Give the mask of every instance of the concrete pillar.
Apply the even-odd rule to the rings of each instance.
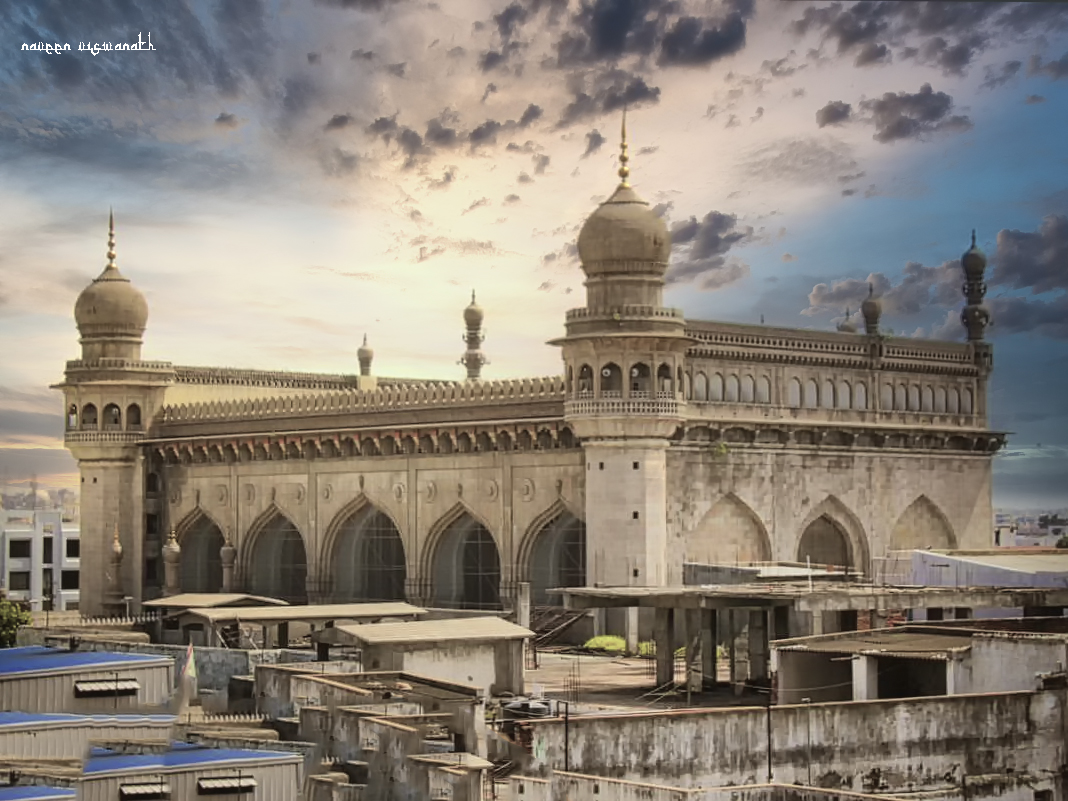
[[[869,656],[859,655],[852,658],[852,674],[853,700],[858,701],[876,700],[878,696],[878,667],[876,658]]]
[[[827,633],[825,623],[824,612],[811,612],[809,614],[811,623],[810,628],[811,636],[820,635]]]
[[[625,609],[624,634],[626,652],[630,654],[637,654],[639,650],[639,607],[629,607]]]
[[[289,644],[289,626],[288,622],[282,622],[277,625],[277,648],[288,648]]]
[[[768,663],[770,650],[768,640],[767,613],[763,610],[753,610],[749,612],[748,635],[749,673],[750,680],[766,681],[768,677]]]
[[[529,582],[518,582],[516,585],[516,621],[519,626],[529,629],[531,622],[531,588]]]
[[[235,584],[234,579],[234,569],[236,558],[236,548],[233,546],[228,529],[227,534],[227,538],[220,550],[220,556],[222,568],[222,583],[221,592],[226,593],[233,593]]]
[[[718,672],[717,648],[718,644],[717,631],[717,614],[715,610],[701,610],[702,662],[702,671],[706,686],[712,688],[716,687]]]
[[[656,687],[663,687],[674,682],[674,657],[675,645],[674,638],[675,610],[671,608],[659,608],[655,609],[654,640],[656,652]]]
[[[684,613],[686,636],[685,649],[687,688],[687,692],[701,692],[704,688],[704,661],[703,652],[705,638],[703,634],[703,620],[704,612],[700,609],[686,609]]]

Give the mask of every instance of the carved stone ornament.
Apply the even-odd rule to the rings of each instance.
[[[393,490],[394,497],[398,500],[402,500],[404,496],[405,488],[403,484],[398,483],[394,485]]]
[[[529,478],[523,480],[522,487],[522,500],[528,502],[533,500],[535,495],[535,486],[533,481]]]
[[[254,485],[250,484],[246,484],[244,490],[244,494],[246,503],[251,504],[255,501],[256,495],[256,491]]]
[[[333,493],[332,484],[327,484],[323,487],[322,494],[323,499],[327,501],[331,500]]]
[[[429,503],[433,503],[437,495],[437,490],[435,482],[429,480],[426,485],[426,501]]]
[[[495,480],[489,479],[485,484],[485,494],[491,499],[497,498],[499,494],[499,486]]]

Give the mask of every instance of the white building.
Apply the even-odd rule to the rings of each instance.
[[[80,538],[77,523],[63,523],[63,513],[58,510],[1,510],[0,515],[0,581],[9,599],[27,603],[34,611],[55,610],[77,610],[79,606],[80,567]]]

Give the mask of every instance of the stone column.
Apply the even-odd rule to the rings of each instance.
[[[630,654],[637,654],[639,651],[639,607],[627,607],[625,610],[625,620],[624,635],[626,652]]]
[[[852,657],[852,698],[856,701],[869,701],[878,699],[878,665],[875,657],[862,655]]]
[[[706,638],[704,634],[704,609],[686,609],[684,613],[686,636],[685,651],[687,686],[687,692],[700,692],[704,689],[705,679],[704,669],[705,665],[704,650]]]
[[[531,624],[531,587],[529,582],[517,582],[515,586],[516,601],[515,599],[516,622],[519,626],[529,629]]]
[[[674,640],[675,610],[671,608],[665,608],[657,607],[655,611],[654,634],[654,641],[656,653],[656,685],[661,688],[666,685],[674,683],[674,658],[675,644]]]
[[[702,662],[702,672],[707,687],[714,688],[718,682],[718,666],[717,651],[718,647],[717,626],[717,614],[715,610],[701,610]]]
[[[181,593],[180,578],[180,568],[181,550],[176,538],[176,532],[172,528],[166,542],[162,549],[164,565],[164,579],[163,596],[168,597]]]
[[[222,583],[221,592],[226,593],[232,593],[234,590],[234,579],[236,555],[236,549],[232,543],[230,533],[228,530],[226,540],[220,550],[220,555],[222,567]]]
[[[768,630],[765,610],[754,610],[749,612],[748,637],[749,667],[749,676],[751,680],[766,681],[768,677],[768,659],[769,655]]]

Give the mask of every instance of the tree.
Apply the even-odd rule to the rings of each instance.
[[[1056,543],[1056,548],[1061,549],[1068,549],[1068,535],[1064,535]]]
[[[0,599],[0,648],[6,648],[15,646],[18,629],[31,623],[33,618],[20,604],[4,599]]]

